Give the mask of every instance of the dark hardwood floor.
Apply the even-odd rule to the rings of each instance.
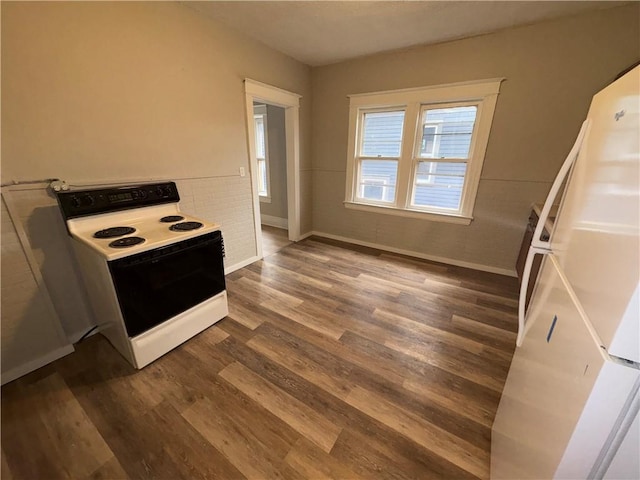
[[[78,344],[76,352],[2,388],[2,479],[222,478],[459,479],[488,478],[491,427],[515,344],[517,279],[437,264],[313,237],[283,249],[226,277],[231,315],[139,372],[129,366],[100,334]]]

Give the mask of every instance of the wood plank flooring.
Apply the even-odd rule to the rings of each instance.
[[[288,238],[288,230],[266,225],[261,225],[262,233],[262,240],[263,256],[266,257],[293,243]]]
[[[514,349],[518,285],[515,279],[432,263],[313,237],[283,249],[226,277],[231,315],[139,372],[130,367],[100,334],[78,345],[76,353],[2,387],[2,479],[166,479],[320,479],[484,479],[489,477],[490,430]]]

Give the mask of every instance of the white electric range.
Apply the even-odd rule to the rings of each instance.
[[[179,195],[174,182],[58,192],[57,197],[81,270],[100,331],[134,367],[140,369],[226,316],[228,311],[224,271],[224,245],[219,225],[186,215],[179,210]]]

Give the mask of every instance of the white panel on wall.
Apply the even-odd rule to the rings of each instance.
[[[314,213],[314,232],[367,243],[393,248],[427,258],[437,258],[444,262],[460,265],[464,264],[482,270],[506,273],[515,276],[514,265],[526,223],[523,219],[527,219],[531,209],[531,198],[543,198],[549,187],[549,183],[537,182],[514,182],[487,180],[480,181],[473,223],[468,226],[439,222],[432,222],[367,212],[352,212],[342,208],[345,172],[327,172],[317,171],[315,175],[315,183],[319,185]],[[322,198],[331,199],[329,204],[327,199],[321,206]]]
[[[68,353],[72,350],[71,342],[76,341],[95,324],[73,250],[55,198],[44,184],[11,186],[2,193],[9,199],[14,218],[28,243],[28,254],[24,251],[16,229],[3,202],[2,207],[2,358],[3,382],[12,380],[59,357],[61,352]],[[226,249],[225,265],[228,269],[249,262],[256,254],[254,224],[249,177],[229,176],[192,179],[180,179],[176,181],[181,198],[180,207],[184,212],[220,224],[224,236]],[[29,264],[29,256],[42,284],[40,289]],[[51,324],[59,326],[60,339],[52,333]]]
[[[95,324],[82,281],[78,273],[78,267],[61,214],[54,196],[47,191],[45,183],[20,188],[14,187],[8,193],[15,208],[20,222],[29,240],[32,253],[37,262],[44,281],[62,325],[70,341],[75,342]]]
[[[67,335],[73,342],[94,325],[91,311],[66,229],[55,198],[46,188],[46,184],[12,187],[10,195],[21,223],[29,239],[34,257],[37,261],[57,312]],[[256,250],[251,197],[250,177],[226,176],[175,180],[181,197],[180,208],[186,213],[220,224],[225,239],[226,253],[225,266],[229,267],[245,262],[256,255]],[[133,184],[137,181],[123,181],[119,184]],[[78,184],[72,188],[84,188]]]
[[[256,255],[255,232],[252,206],[250,177],[230,176],[226,177],[214,177],[195,179],[181,179],[176,181],[181,200],[180,209],[189,214],[220,224],[224,239],[226,252],[225,267],[228,268],[246,261]]]
[[[1,346],[2,384],[6,383],[73,351],[73,347],[66,339],[45,288],[38,283],[38,274],[33,271],[3,198],[1,213],[1,301],[2,305]]]

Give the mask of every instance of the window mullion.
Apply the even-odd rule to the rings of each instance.
[[[416,138],[420,113],[420,103],[413,103],[408,105],[405,112],[405,116],[403,133],[401,154],[398,167],[398,181],[396,199],[396,206],[400,208],[407,208],[410,202],[410,197],[412,186],[412,179],[414,167],[414,154]]]

